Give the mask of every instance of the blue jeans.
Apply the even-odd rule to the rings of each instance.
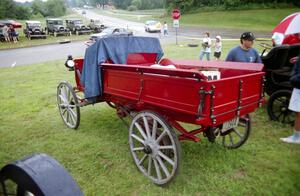
[[[209,60],[210,62],[210,52],[205,52],[202,50],[201,49],[200,56],[200,60],[202,60],[204,56],[205,54],[208,62]]]

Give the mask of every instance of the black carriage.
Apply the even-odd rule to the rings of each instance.
[[[278,121],[285,124],[294,124],[294,113],[288,109],[288,107],[293,87],[291,85],[289,81],[294,64],[290,63],[290,59],[294,57],[299,56],[300,52],[300,43],[295,45],[283,45],[272,48],[266,55],[266,50],[263,51],[262,56],[262,60],[265,67],[265,73],[266,71],[265,80],[265,91],[270,97],[268,102],[267,107],[268,114],[271,120]]]

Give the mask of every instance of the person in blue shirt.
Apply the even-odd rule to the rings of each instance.
[[[240,42],[241,44],[231,49],[227,56],[225,61],[240,62],[258,63],[262,63],[260,56],[257,51],[253,47],[254,42],[255,38],[252,32],[245,32],[241,35]]]

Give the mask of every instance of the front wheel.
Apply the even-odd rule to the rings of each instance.
[[[78,99],[71,85],[67,82],[62,82],[58,85],[57,90],[57,102],[60,114],[64,123],[70,128],[75,129],[77,129],[80,123],[80,109],[78,105]]]
[[[154,183],[158,185],[165,185],[173,180],[176,176],[178,172],[180,163],[181,155],[181,147],[173,129],[168,125],[162,117],[155,113],[146,111],[142,111],[136,115],[133,119],[129,129],[129,142],[131,154],[133,158],[134,162],[139,170],[141,172]]]

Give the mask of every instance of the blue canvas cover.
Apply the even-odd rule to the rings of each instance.
[[[128,54],[133,53],[157,53],[157,63],[163,55],[163,51],[160,44],[159,40],[157,38],[147,37],[125,36],[123,37],[107,37],[99,40],[95,43],[86,49],[84,60],[84,66],[82,71],[81,82],[85,89],[84,92],[86,98],[93,98],[102,95],[102,85],[101,64],[105,62],[109,59],[113,61],[116,64],[125,64],[127,60]]]

